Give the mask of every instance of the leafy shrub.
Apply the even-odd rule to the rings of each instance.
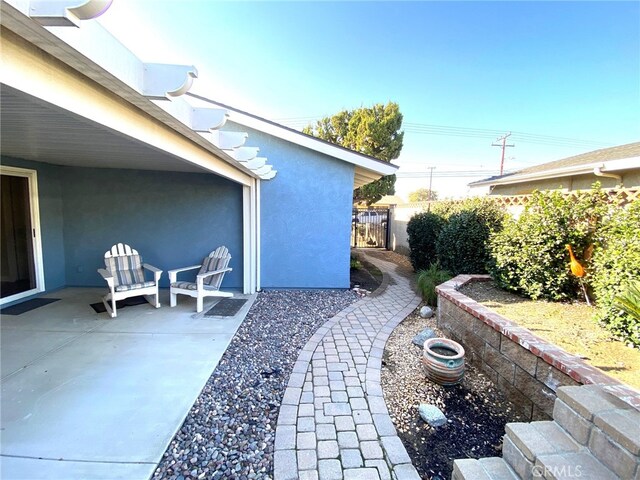
[[[452,277],[449,272],[441,269],[440,265],[437,262],[430,265],[428,269],[419,271],[417,275],[417,284],[423,299],[429,306],[437,306],[437,295],[435,287],[451,279]]]
[[[504,210],[490,197],[472,197],[462,200],[451,200],[434,203],[432,211],[447,221],[454,215],[467,211],[472,211],[476,213],[493,229],[499,228],[505,216]]]
[[[617,336],[640,347],[640,319],[615,306],[615,296],[624,296],[626,288],[640,277],[640,200],[636,200],[624,208],[615,210],[606,220],[596,236],[595,247],[592,262],[593,272],[591,282],[598,306],[597,318]]]
[[[451,272],[454,276],[463,273],[485,273],[489,257],[487,245],[491,233],[502,229],[506,216],[503,210],[491,199],[483,198],[472,198],[459,202],[443,202],[434,210],[449,221],[442,229],[436,243],[437,258],[444,268]]]
[[[407,229],[411,263],[416,271],[427,268],[433,263],[438,261],[446,268],[450,268],[453,274],[468,272],[481,264],[482,268],[471,273],[483,273],[485,269],[484,264],[487,257],[484,247],[472,254],[471,243],[476,242],[475,245],[484,245],[488,238],[488,233],[500,229],[506,215],[501,207],[491,199],[475,197],[459,201],[446,201],[438,202],[433,205],[433,212],[425,212],[414,215],[409,222]],[[468,253],[464,262],[468,263],[470,258],[474,259],[473,265],[460,269],[453,260],[455,252],[448,249],[443,242],[442,250],[438,251],[437,246],[438,239],[443,229],[452,219],[465,212],[469,214],[462,219],[456,219],[453,227],[447,227],[449,232],[445,242],[448,246],[458,241],[462,244],[468,245]],[[469,220],[470,214],[475,219],[471,224],[471,231],[465,229],[460,223],[464,220]]]
[[[491,230],[478,213],[473,211],[463,211],[451,216],[448,223],[443,227],[436,241],[436,248],[437,256],[443,268],[451,272],[454,276],[463,273],[485,273],[488,256],[486,245]]]
[[[411,263],[415,271],[426,269],[437,260],[436,255],[436,240],[445,221],[440,216],[430,212],[422,212],[414,215],[409,221],[407,227],[408,241],[410,249],[410,257]]]
[[[609,206],[605,196],[596,184],[591,191],[575,197],[566,196],[557,191],[545,192],[534,192],[524,211],[517,220],[511,219],[507,220],[502,231],[497,231],[491,235],[489,247],[491,258],[489,270],[493,277],[503,288],[524,294],[534,299],[564,300],[576,297],[579,287],[578,279],[571,274],[569,268],[569,260],[566,245],[572,245],[578,258],[582,258],[585,248],[592,242],[592,238]]]

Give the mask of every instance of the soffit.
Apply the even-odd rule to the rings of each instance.
[[[1,113],[0,148],[2,155],[30,160],[67,166],[196,172],[208,171],[149,145],[111,130],[106,127],[7,86],[3,84],[0,94]]]

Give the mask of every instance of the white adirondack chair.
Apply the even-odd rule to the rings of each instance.
[[[111,317],[117,317],[116,301],[135,296],[144,295],[146,300],[156,308],[160,307],[158,292],[158,284],[163,270],[142,262],[142,258],[136,250],[125,244],[118,243],[104,254],[106,268],[97,270],[108,284],[110,291],[103,299],[104,305]],[[143,268],[153,273],[153,280],[145,280]]]
[[[226,272],[233,271],[228,266],[231,259],[228,249],[224,246],[220,246],[206,257],[201,265],[196,265],[168,271],[170,283],[170,306],[175,307],[177,303],[177,295],[180,294],[196,298],[196,310],[199,314],[203,309],[203,299],[210,296],[219,297],[231,297],[234,295],[229,292],[223,292],[219,290],[221,283]],[[186,282],[177,280],[178,273],[196,269],[200,269],[196,277],[196,282]]]

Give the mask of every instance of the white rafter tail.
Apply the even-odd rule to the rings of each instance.
[[[260,176],[261,180],[268,180],[273,179],[276,175],[277,171],[276,170],[272,170],[266,174]]]
[[[151,98],[151,101],[184,124],[191,128],[191,123],[193,108],[184,98],[177,97],[179,98],[173,98],[169,101],[165,99],[160,100]]]
[[[29,16],[41,25],[46,26],[73,26],[78,27],[81,20],[88,20],[96,18],[103,14],[111,5],[113,0],[87,0],[83,1],[63,0],[32,0],[29,4]]]
[[[267,158],[263,157],[257,157],[253,159],[245,162],[240,162],[248,168],[252,170],[256,170],[262,167],[266,164]]]
[[[214,130],[210,134],[210,139],[215,146],[224,150],[230,150],[238,148],[244,145],[249,134],[245,132],[235,132]]]
[[[167,100],[171,97],[177,97],[185,93],[191,88],[194,78],[197,78],[198,74],[196,67],[183,65],[164,64],[144,63],[143,95],[158,100]]]
[[[221,128],[226,122],[229,116],[229,112],[225,109],[211,108],[193,108],[191,116],[191,123],[190,125],[193,130],[199,132],[205,132]]]
[[[240,147],[231,150],[228,152],[231,157],[240,162],[248,162],[254,159],[258,155],[259,151],[259,147]]]
[[[273,167],[270,165],[265,165],[261,167],[256,169],[252,169],[253,173],[261,177],[271,172]]]

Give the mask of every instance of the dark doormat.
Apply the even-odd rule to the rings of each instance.
[[[148,303],[144,296],[136,296],[134,297],[130,297],[116,302],[116,308],[119,309],[124,308],[128,306],[134,306],[143,304]],[[106,313],[106,308],[102,302],[90,304],[96,313]]]
[[[60,300],[56,298],[36,298],[24,302],[19,304],[14,305],[0,309],[0,314],[5,315],[19,315],[23,313],[28,312],[35,309],[40,307]]]
[[[206,312],[204,316],[223,316],[228,317],[233,316],[238,313],[238,312],[246,302],[248,300],[244,299],[224,298]]]

